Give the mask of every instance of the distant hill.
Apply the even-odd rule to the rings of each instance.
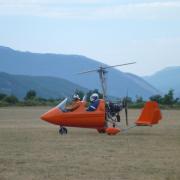
[[[163,92],[159,91],[158,87],[156,90],[155,87],[153,86],[149,83],[146,83],[148,82],[138,76],[131,73],[126,73],[127,76],[136,82],[137,85],[138,83],[141,87],[142,86],[142,87],[144,90],[145,91],[149,90],[153,91],[157,90],[156,91],[156,93],[160,94]],[[144,85],[143,87],[142,85],[143,83]]]
[[[5,47],[0,46],[0,71],[5,72],[12,74],[18,74],[40,76],[44,76],[57,77],[65,79],[73,82],[89,89],[99,89],[100,87],[99,81],[97,73],[92,73],[81,75],[76,75],[77,72],[80,72],[85,70],[97,68],[103,64],[95,60],[88,58],[84,56],[74,55],[50,54],[45,54],[25,52],[16,51],[12,49]],[[118,70],[114,69],[109,69],[108,78],[108,94],[116,97],[125,96],[127,91],[129,92],[129,96],[134,97],[137,95],[147,98],[152,95],[158,93],[158,91],[139,77],[135,76],[131,76]],[[118,62],[121,63],[126,63],[124,62]]]
[[[21,99],[24,98],[28,90],[32,89],[36,91],[37,92],[37,96],[47,98],[60,98],[73,95],[72,94],[76,89],[81,90],[85,92],[88,90],[78,85],[68,81],[60,78],[50,77],[31,76],[23,75],[11,75],[6,73],[0,72],[0,91],[1,93],[12,94],[16,96]]]
[[[178,67],[168,67],[160,71],[159,71],[151,76],[145,76],[144,79],[155,87],[161,90],[162,92],[167,93],[170,89],[174,89],[175,91],[174,90],[175,95],[180,97],[180,66],[176,66]]]

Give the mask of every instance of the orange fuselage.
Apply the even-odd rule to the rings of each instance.
[[[82,102],[79,108],[75,110],[72,112],[63,112],[60,108],[59,110],[58,106],[51,109],[47,112],[41,116],[41,119],[53,124],[62,126],[71,127],[93,128],[100,129],[98,128],[103,128],[105,125],[105,104],[104,100],[100,100],[100,102],[98,108],[94,111],[91,112],[87,111],[86,110],[85,106],[85,102]]]

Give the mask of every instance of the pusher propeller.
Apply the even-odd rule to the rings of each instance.
[[[128,126],[129,125],[128,120],[128,96],[126,96],[126,97],[123,101],[123,106],[125,110],[125,115],[126,125]]]

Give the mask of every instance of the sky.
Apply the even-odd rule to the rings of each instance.
[[[157,71],[169,66],[180,66],[180,0],[0,0],[0,45],[10,47],[17,50],[45,53],[72,54],[83,55],[109,65],[113,65],[136,61],[136,64],[117,68],[123,71],[133,73],[140,76],[151,75]]]

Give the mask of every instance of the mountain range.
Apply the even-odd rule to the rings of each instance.
[[[75,86],[84,87],[84,89],[99,89],[100,87],[99,79],[97,73],[90,73],[82,75],[77,75],[77,73],[86,70],[97,68],[101,66],[108,66],[101,63],[96,60],[91,59],[84,56],[76,55],[51,54],[47,54],[26,52],[17,51],[7,47],[0,46],[0,72],[10,73],[12,78],[12,74],[17,75],[27,75],[20,78],[20,76],[16,76],[16,78],[24,79],[24,83],[28,86],[28,80],[29,76],[44,76],[47,78],[59,78],[72,82]],[[150,96],[155,94],[159,94],[159,91],[151,85],[141,78],[133,74],[125,73],[113,68],[114,69],[109,69],[108,78],[108,94],[112,96],[119,97],[125,96],[127,92],[130,97],[141,96],[144,98],[148,98]],[[62,84],[56,87],[50,83],[52,79],[48,79],[45,83],[47,85],[46,88],[53,90],[60,91],[64,88]],[[35,82],[33,88],[37,87],[36,88],[44,90],[45,89],[44,85],[39,87],[39,83],[35,84]],[[16,88],[14,85],[14,89],[10,87],[9,91],[15,92]],[[52,93],[54,91],[49,91],[48,98]],[[35,81],[35,78],[41,78],[39,77],[32,77]],[[40,95],[48,96],[44,94]],[[124,63],[123,61],[119,64]]]
[[[168,67],[159,71],[154,74],[150,76],[147,76],[143,77],[147,82],[151,84],[162,92],[165,93],[166,93],[171,89],[175,90],[174,91],[175,96],[176,96],[180,97],[180,80],[178,80],[180,77],[180,66],[177,66],[173,67]]]
[[[17,75],[13,75],[1,72],[0,73],[0,92],[2,93],[9,94],[7,95],[13,94],[17,96],[20,99],[24,98],[27,92],[31,89],[36,90],[37,96],[47,98],[61,98],[70,96],[74,93],[76,89],[86,92],[88,91],[87,89],[82,87],[67,80],[59,78],[42,76],[37,76]]]

